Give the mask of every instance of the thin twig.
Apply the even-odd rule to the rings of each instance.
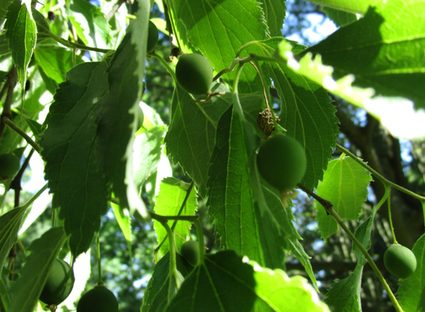
[[[41,154],[41,147],[30,137],[10,119],[6,117],[2,117],[2,122],[12,129],[22,137],[24,138],[26,142],[34,148],[34,150]]]

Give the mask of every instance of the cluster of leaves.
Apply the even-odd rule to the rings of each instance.
[[[114,5],[109,13],[103,12],[112,3],[102,2],[97,6],[82,0],[76,0],[64,9],[56,6],[33,7],[30,2],[7,1],[2,8],[0,19],[6,21],[0,40],[10,48],[0,56],[10,68],[3,76],[6,95],[2,109],[0,154],[9,153],[26,144],[43,156],[45,177],[49,182],[30,201],[4,212],[0,218],[0,268],[4,267],[10,251],[18,241],[18,232],[34,201],[47,187],[52,194],[52,227],[32,243],[16,282],[1,275],[1,306],[8,311],[34,311],[51,265],[58,256],[69,252],[74,260],[89,250],[100,227],[100,221],[110,206],[126,240],[130,242],[133,236],[131,223],[134,218],[152,219],[158,245],[155,251],[155,266],[140,309],[146,311],[327,311],[361,311],[360,290],[364,265],[369,263],[396,310],[415,311],[423,304],[425,235],[412,248],[417,260],[416,272],[400,282],[397,299],[368,253],[376,215],[394,187],[424,202],[425,198],[391,183],[343,147],[338,145],[342,155],[332,160],[338,134],[338,121],[329,93],[372,113],[395,135],[418,137],[424,135],[421,128],[399,133],[404,118],[395,119],[387,113],[409,108],[409,117],[420,123],[423,117],[417,111],[425,108],[423,51],[425,47],[424,2],[419,0],[357,1],[317,1],[329,8],[330,18],[344,14],[346,24],[320,43],[308,48],[287,40],[280,35],[285,13],[284,1],[246,0],[153,1],[143,0],[124,6]],[[300,143],[306,153],[307,167],[299,188],[317,200],[317,219],[320,233],[325,240],[343,229],[353,242],[357,261],[356,267],[345,279],[335,282],[322,302],[319,298],[314,271],[293,221],[291,194],[283,194],[263,180],[257,169],[257,150],[269,136],[257,124],[259,114],[269,109],[277,131],[283,131]],[[201,53],[211,64],[216,75],[209,94],[194,96],[180,86],[175,75],[176,55],[169,57],[160,51],[148,51],[150,12],[159,12],[161,17],[153,19],[163,38],[171,38],[174,53]],[[158,116],[156,103],[142,103],[145,64],[158,60],[167,70],[175,83],[170,110],[170,122],[166,126]],[[372,175],[385,185],[387,191],[368,216],[361,211]],[[217,236],[217,252],[204,255],[204,237],[199,220],[204,206]],[[200,256],[192,263],[186,263],[177,252],[191,235],[194,223]],[[310,282],[302,276],[288,276],[285,271],[285,254],[293,256],[302,264]],[[15,177],[5,181],[5,188],[19,193],[16,183],[27,165],[29,155]],[[148,185],[153,191],[154,207],[147,207],[143,199]],[[358,220],[360,225],[353,234],[345,224],[345,220]],[[54,97],[51,105],[40,105],[39,101],[47,94]],[[171,161],[184,176],[184,181],[173,175]],[[36,84],[25,92],[26,81]],[[47,119],[42,117],[43,108],[48,108]],[[278,95],[272,99],[270,89]]]

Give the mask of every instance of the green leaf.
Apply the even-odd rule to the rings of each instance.
[[[284,21],[286,10],[285,1],[275,0],[261,0],[262,5],[264,12],[265,18],[268,25],[269,33],[270,31],[270,36],[282,36],[282,26]]]
[[[163,147],[163,143],[167,128],[156,111],[145,103],[141,101],[140,106],[144,115],[143,125],[137,130],[133,145],[132,168],[134,180],[138,190],[140,189],[146,181],[153,173],[157,171],[157,167],[161,157]]]
[[[160,312],[164,311],[167,305],[169,286],[170,281],[169,266],[169,253],[166,253],[156,265],[154,269],[153,274],[151,278],[144,294],[142,304],[140,310],[142,312]],[[178,254],[176,254],[176,259],[177,269],[182,276],[187,276],[192,269],[182,257]]]
[[[425,13],[425,3],[420,0],[390,0],[384,4],[368,11],[364,17],[358,21],[340,29],[318,44],[307,51],[321,55],[324,63],[332,65],[339,76],[354,74],[356,78],[355,84],[365,87],[373,87],[378,94],[383,95],[405,97],[415,102],[417,108],[425,108],[425,91],[418,86],[425,85],[425,67],[422,52],[425,48],[425,25],[423,21],[423,13]],[[403,10],[398,9],[403,6]]]
[[[188,0],[177,0],[169,3],[173,19],[175,23],[175,30],[178,37],[179,41],[187,46],[200,52],[209,59],[216,71],[228,67],[235,57],[238,50],[243,44],[255,40],[260,40],[266,38],[266,33],[264,25],[264,14],[257,0],[234,1],[232,0],[200,0],[196,1]],[[252,80],[255,76],[255,72],[251,71],[254,75],[249,76]],[[188,51],[187,47],[184,51]]]
[[[245,255],[262,264],[268,263],[264,257],[258,231],[259,226],[257,222],[256,210],[250,185],[250,175],[245,137],[241,116],[234,107],[239,104],[234,104],[223,115],[217,128],[216,146],[211,161],[208,184],[208,202],[209,210],[213,218],[216,231],[219,235],[221,243],[225,249],[232,249],[241,255]]]
[[[330,161],[324,175],[323,179],[319,184],[317,188],[317,194],[329,201],[333,204],[333,208],[343,219],[350,220],[354,220],[358,218],[361,212],[361,207],[367,196],[367,188],[372,179],[370,173],[354,160],[342,154],[341,158]],[[316,202],[316,207],[318,211],[318,217],[319,229],[323,238],[327,238],[337,232],[337,225],[333,218],[327,214],[323,206]]]
[[[195,182],[201,190],[204,188],[208,177],[208,164],[215,145],[215,133],[218,121],[223,112],[230,106],[231,100],[227,97],[215,97],[213,100],[201,105],[192,99],[189,94],[185,92],[178,86],[174,93],[172,105],[172,119],[165,140],[167,146],[167,150],[174,161],[179,163]]]
[[[17,67],[19,80],[22,86],[24,85],[26,78],[26,71],[36,45],[37,37],[37,29],[36,24],[32,16],[31,11],[28,11],[26,4],[22,4],[20,7],[15,19],[8,20],[7,33],[9,40],[9,45],[12,52],[12,57],[14,62]],[[14,14],[11,14],[9,18],[15,18]]]
[[[197,209],[196,192],[193,186],[173,178],[166,178],[161,182],[159,191],[154,209],[155,213],[168,216],[173,215],[195,215]],[[169,242],[167,238],[167,233],[164,227],[159,222],[154,220],[154,227],[157,237],[158,244],[162,244],[157,254],[157,259],[161,259],[169,250]],[[192,224],[186,221],[177,221],[174,230],[176,247],[178,251],[188,235],[189,235]],[[174,223],[174,219],[167,222],[171,228]]]
[[[34,56],[36,61],[38,65],[46,76],[52,79],[59,84],[63,82],[66,77],[66,73],[70,71],[74,66],[82,61],[71,51],[57,45],[53,41],[49,41],[45,41],[41,44],[38,44],[34,52]]]
[[[362,312],[361,303],[361,298],[360,294],[361,288],[361,283],[363,267],[363,264],[358,264],[353,272],[350,273],[349,276],[335,283],[330,289],[326,295],[326,302],[333,311],[344,312]]]
[[[99,229],[100,216],[106,212],[106,204],[107,194],[106,181],[102,166],[102,158],[98,151],[97,124],[99,109],[96,101],[107,92],[108,84],[106,72],[107,68],[104,63],[85,63],[77,66],[68,73],[66,82],[61,84],[55,96],[55,102],[51,105],[47,121],[48,127],[41,141],[43,149],[43,156],[46,161],[45,171],[53,197],[54,205],[60,206],[60,216],[64,219],[65,231],[70,235],[70,246],[74,256],[87,250],[94,234]]]
[[[3,268],[6,260],[9,255],[11,249],[16,242],[19,229],[22,223],[23,218],[26,210],[25,207],[18,207],[7,212],[0,217],[0,268]]]
[[[108,48],[112,40],[112,33],[110,25],[101,11],[100,6],[95,5],[90,2],[83,0],[73,0],[70,5],[70,9],[68,13],[70,22],[74,26],[78,36],[83,42],[84,44],[101,48]]]
[[[15,0],[2,0],[0,3],[0,25],[3,25],[3,23],[8,11],[8,9],[10,6],[14,1]]]
[[[322,7],[322,11],[326,13],[326,14],[335,24],[339,26],[343,26],[351,23],[357,20],[357,18],[355,14],[346,12],[336,9],[328,7],[324,7],[323,9]]]
[[[9,286],[9,281],[5,275],[1,275],[0,278],[0,307],[1,305],[4,309],[4,311],[9,311],[9,307],[11,298],[11,293],[10,295],[8,284]]]
[[[358,85],[353,85],[355,76],[351,74],[338,78],[333,77],[334,68],[323,64],[321,55],[315,55],[314,59],[311,53],[306,54],[297,60],[293,53],[291,44],[283,40],[279,45],[278,50],[278,55],[286,64],[290,70],[318,84],[331,93],[338,96],[350,103],[364,109],[381,122],[383,126],[389,130],[393,136],[411,139],[425,137],[425,128],[421,126],[425,121],[425,114],[415,111],[413,102],[403,98],[378,95],[374,97],[374,89],[362,87]],[[340,57],[345,58],[345,55]]]
[[[99,122],[98,132],[100,140],[100,148],[103,155],[103,163],[106,176],[111,183],[113,192],[123,206],[129,206],[137,208],[145,218],[148,213],[141,207],[145,207],[140,198],[134,178],[132,153],[134,138],[141,112],[138,106],[143,88],[142,84],[144,76],[144,65],[146,57],[146,41],[139,38],[146,38],[148,34],[148,28],[150,5],[148,0],[140,0],[138,4],[137,19],[129,26],[129,30],[115,53],[108,70],[109,91],[103,98],[101,102],[102,109]]]
[[[55,103],[51,106],[48,118],[48,128],[42,140],[43,155],[47,163],[45,168],[50,188],[54,195],[54,203],[61,207],[60,214],[64,219],[66,232],[71,234],[70,245],[72,253],[76,255],[88,249],[94,233],[98,229],[100,217],[106,210],[106,202],[110,184],[115,195],[123,206],[127,206],[129,202],[134,207],[142,202],[134,184],[131,155],[132,151],[132,139],[136,129],[139,99],[141,92],[141,83],[144,72],[146,42],[140,42],[140,31],[145,37],[147,33],[142,27],[144,23],[148,23],[147,7],[140,2],[140,18],[130,26],[130,29],[108,66],[104,63],[85,63],[76,67],[68,74],[67,81],[61,85],[55,96]]]
[[[413,247],[413,252],[417,260],[417,267],[415,272],[407,278],[400,281],[399,284],[400,286],[397,292],[397,296],[401,305],[405,311],[412,311],[425,312],[425,233],[417,240]]]
[[[329,311],[326,305],[320,301],[317,294],[304,278],[297,276],[290,278],[281,270],[272,270],[260,267],[258,264],[245,262],[232,251],[225,251],[212,255],[206,256],[204,263],[193,270],[183,283],[180,289],[166,310],[176,312],[183,311],[187,312],[202,311],[225,311],[229,312],[236,311],[240,312],[251,311],[265,311],[300,312]]]
[[[66,237],[63,228],[55,227],[57,228],[52,228],[46,232],[38,239],[33,242],[30,247],[31,253],[28,257],[19,277],[9,290],[12,295],[9,310],[11,312],[32,312],[38,300],[38,298],[46,281],[51,264],[56,257],[65,241]]]
[[[131,218],[129,211],[126,209],[124,209],[118,205],[113,203],[111,203],[112,210],[115,218],[127,243],[131,243],[132,239],[132,235]]]
[[[340,0],[311,0],[311,1],[324,6],[327,7],[352,13],[365,13],[369,7],[370,6],[380,5],[381,4],[386,2],[383,0],[358,0],[354,1]]]

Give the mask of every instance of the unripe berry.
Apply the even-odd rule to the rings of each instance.
[[[0,180],[6,180],[10,179],[14,177],[18,171],[20,166],[20,162],[18,157],[11,153],[7,154],[4,154],[0,155]]]
[[[384,265],[388,272],[395,276],[399,278],[405,278],[409,276],[416,270],[417,262],[416,258],[413,252],[408,248],[399,244],[393,244],[388,247],[384,254]]]
[[[87,292],[82,296],[77,305],[77,312],[93,312],[97,311],[106,312],[118,312],[118,302],[114,294],[108,289],[102,285],[98,285]]]
[[[286,191],[295,187],[305,175],[307,161],[304,149],[300,143],[287,135],[278,134],[271,137],[260,146],[257,157],[257,166],[260,174],[269,184],[281,191]]]
[[[213,76],[213,70],[209,62],[206,58],[199,54],[184,54],[179,57],[178,62],[176,66],[176,77],[179,83],[187,92],[198,95],[199,94],[206,94],[209,90],[212,82]]]
[[[190,264],[193,266],[197,265],[199,261],[199,246],[198,242],[194,241],[186,241],[186,243],[185,241],[181,247],[180,252],[180,253],[185,260]]]
[[[70,293],[73,287],[74,282],[74,278],[72,270],[68,263],[67,263],[61,259],[55,259],[50,267],[46,282],[40,295],[39,299],[43,302],[50,305],[57,305],[66,299]]]

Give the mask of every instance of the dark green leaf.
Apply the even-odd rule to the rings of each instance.
[[[113,192],[123,206],[138,207],[144,217],[147,213],[141,210],[142,204],[133,175],[132,160],[132,148],[134,138],[141,112],[138,105],[142,91],[142,83],[144,75],[144,65],[146,57],[146,41],[139,38],[146,38],[148,34],[149,8],[149,0],[138,1],[137,19],[130,27],[128,32],[116,52],[108,69],[109,92],[103,98],[101,102],[102,109],[100,118],[98,131],[101,151],[103,155],[104,169],[107,176],[112,185]]]
[[[167,145],[167,149],[173,160],[181,164],[183,168],[191,177],[201,189],[205,187],[207,179],[209,161],[214,148],[215,140],[215,131],[219,119],[221,115],[231,103],[229,97],[223,97],[217,98],[205,104],[201,104],[195,101],[185,92],[181,88],[177,87],[173,96],[172,111],[172,119],[165,140]]]
[[[127,205],[127,191],[134,182],[133,178],[128,178],[132,173],[132,162],[125,160],[131,156],[130,144],[137,122],[138,101],[141,91],[141,81],[143,76],[144,60],[146,47],[141,43],[132,43],[138,41],[143,16],[137,22],[133,24],[108,66],[104,63],[85,63],[76,67],[68,74],[66,82],[61,85],[55,96],[55,101],[51,107],[48,118],[48,128],[42,141],[43,155],[47,163],[45,168],[50,188],[54,195],[54,203],[61,207],[60,216],[64,219],[66,232],[70,234],[70,246],[73,254],[77,255],[88,249],[94,233],[99,227],[100,216],[106,211],[106,203],[110,184],[123,206]],[[140,202],[139,194],[133,186],[131,195]],[[141,14],[147,15],[145,7],[141,4]],[[149,23],[146,15],[143,23]]]
[[[325,7],[322,9],[330,19],[334,21],[335,24],[339,26],[343,26],[351,23],[357,20],[357,19],[355,14],[342,11],[333,8]]]
[[[363,265],[357,265],[355,270],[347,277],[335,283],[328,292],[326,296],[326,303],[331,307],[332,311],[345,312],[362,312],[361,303],[361,299],[360,295],[362,274],[363,269]]]
[[[28,11],[26,4],[22,4],[19,9],[16,15],[16,19],[8,20],[7,33],[9,40],[9,45],[12,52],[12,58],[18,70],[18,76],[22,86],[23,86],[26,79],[26,74],[27,68],[32,56],[37,40],[37,29],[36,24],[32,16],[31,12]],[[15,17],[12,13],[9,18]]]
[[[140,309],[141,312],[160,312],[164,311],[167,305],[169,285],[170,281],[169,274],[169,253],[167,253],[156,265],[152,276],[150,280],[146,290],[144,294],[142,305]],[[192,268],[187,263],[179,254],[176,254],[177,269],[180,273],[184,277],[188,275]]]
[[[30,247],[31,253],[28,257],[17,281],[12,286],[10,291],[12,295],[9,310],[9,312],[32,312],[38,300],[39,296],[46,281],[51,264],[57,255],[65,241],[66,237],[62,228],[57,227],[51,229],[43,234],[41,237],[33,242]]]
[[[4,268],[3,267],[11,249],[16,242],[19,229],[22,223],[25,211],[25,207],[20,207],[13,209],[4,214],[0,218],[0,268]]]
[[[107,189],[102,164],[102,159],[98,152],[97,125],[99,110],[97,102],[107,91],[108,85],[106,71],[106,65],[102,63],[85,63],[76,67],[68,73],[66,82],[61,85],[55,96],[55,101],[51,106],[47,121],[48,127],[41,142],[43,149],[43,156],[46,161],[45,171],[53,197],[54,203],[60,207],[60,216],[64,219],[66,232],[71,234],[70,241],[71,250],[75,256],[88,249],[94,233],[99,227],[100,217],[106,210]]]

